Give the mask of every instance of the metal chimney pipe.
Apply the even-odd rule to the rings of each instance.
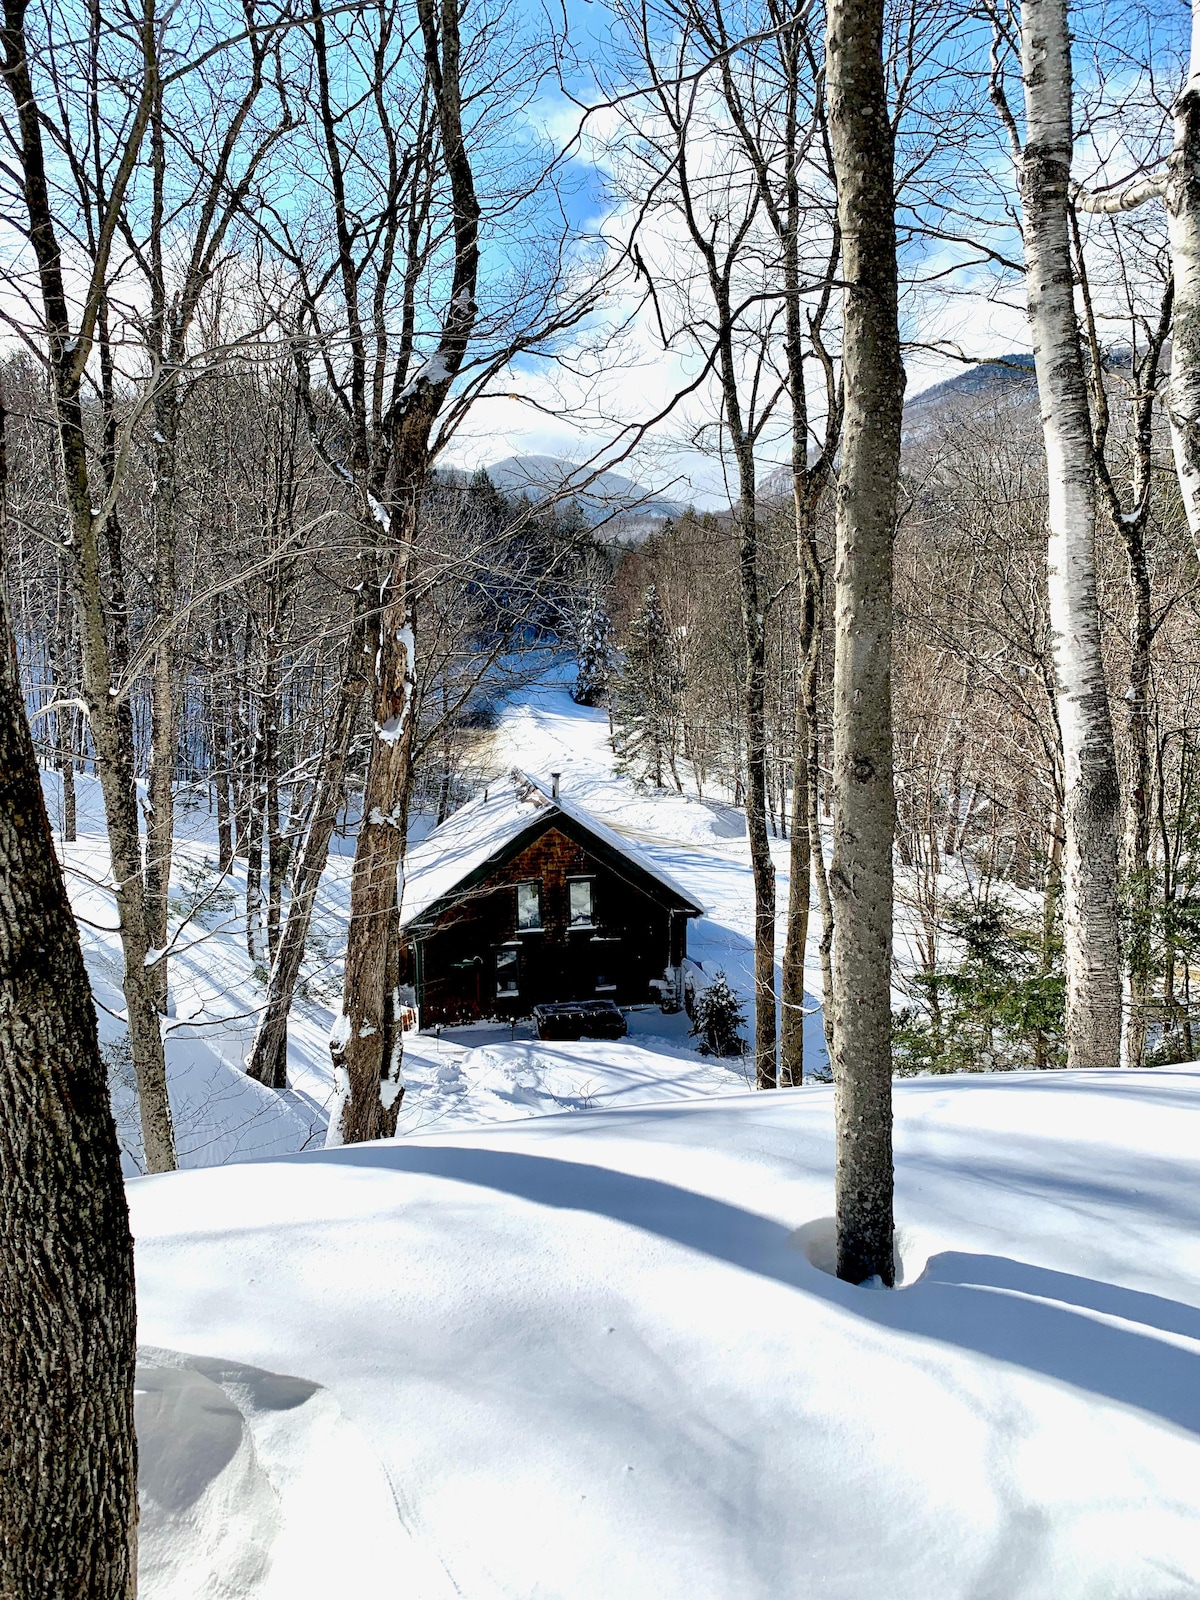
[[[559,797],[559,792],[561,772],[551,772],[552,788],[552,798],[557,801]]]

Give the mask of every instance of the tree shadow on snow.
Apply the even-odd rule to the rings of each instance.
[[[561,1159],[486,1149],[377,1144],[324,1152],[323,1160],[425,1175],[486,1188],[544,1206],[597,1214],[814,1296],[877,1326],[946,1344],[1010,1364],[1158,1416],[1200,1435],[1200,1309],[1155,1295],[998,1256],[949,1251],[932,1257],[916,1283],[894,1292],[848,1285],[813,1266],[788,1229],[769,1218],[661,1181]]]

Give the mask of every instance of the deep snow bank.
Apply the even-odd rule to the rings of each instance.
[[[377,1512],[395,1564],[352,1588],[292,1565],[291,1596],[330,1594],[651,1600],[1178,1600],[1200,1589],[1200,1071],[917,1080],[897,1086],[898,1225],[908,1287],[894,1293],[844,1286],[813,1265],[832,1195],[831,1095],[825,1088],[595,1112],[136,1181],[129,1186],[138,1248],[141,1333],[147,1343],[316,1385],[359,1432],[393,1488],[395,1520]],[[343,1544],[346,1481],[317,1458],[308,1481],[328,1510],[310,1536]],[[280,1527],[296,1516],[277,1466]],[[146,1600],[176,1592],[149,1581]]]

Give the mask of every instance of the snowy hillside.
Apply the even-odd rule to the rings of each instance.
[[[242,1068],[264,993],[263,974],[254,972],[242,937],[244,862],[223,882],[216,873],[215,831],[205,806],[184,803],[179,808],[173,903],[177,911],[170,968],[174,1014],[168,1025],[167,1058],[182,1166],[195,1167],[322,1146],[333,1087],[328,1042],[340,986],[353,840],[337,840],[319,895],[303,988],[289,1025],[289,1091],[281,1096],[247,1079]],[[716,801],[640,792],[613,774],[606,713],[578,707],[553,675],[503,712],[487,756],[497,775],[516,765],[540,777],[562,771],[562,795],[623,834],[706,908],[689,933],[690,954],[709,970],[724,969],[752,1011],[751,884],[743,814]],[[516,1030],[484,1026],[409,1039],[405,1051],[406,1092],[400,1131],[455,1128],[502,1119],[686,1095],[738,1092],[747,1086],[743,1062],[708,1062],[692,1047],[686,1018],[648,1009],[631,1017],[628,1042],[539,1045],[527,1024]],[[143,1171],[120,993],[121,957],[112,894],[106,890],[107,856],[98,788],[81,779],[79,841],[62,852],[100,1013],[101,1032],[115,1078],[115,1098],[128,1175]],[[808,1027],[809,1064],[819,1069],[826,1061],[819,1014],[813,1014]],[[781,949],[786,904],[786,844],[779,844]],[[52,819],[58,811],[52,776],[46,777]],[[820,989],[814,953],[811,987]]]
[[[904,1287],[895,1292],[845,1286],[826,1272],[833,1187],[831,1091],[824,1088],[640,1106],[135,1181],[129,1186],[139,1263],[143,1477],[143,1594],[152,1600],[403,1595],[413,1600],[810,1600],[1180,1600],[1200,1593],[1200,1216],[1200,1072],[919,1079],[897,1086],[897,1214]]]

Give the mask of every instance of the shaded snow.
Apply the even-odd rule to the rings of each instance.
[[[328,1391],[309,1381],[248,1366],[149,1346],[139,1349],[135,1404],[139,1449],[140,1519],[138,1533],[139,1594],[159,1600],[285,1600],[298,1595],[385,1594],[396,1571],[412,1569],[412,1553],[396,1514],[395,1499],[380,1461]],[[314,1538],[314,1531],[328,1520],[332,1499],[337,1501],[336,1537]]]

